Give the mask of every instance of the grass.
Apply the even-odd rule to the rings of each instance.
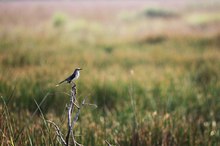
[[[189,24],[194,25],[202,25],[200,26],[204,25],[202,26],[208,25],[208,23],[218,23],[220,20],[220,16],[217,14],[215,13],[211,14],[213,13],[208,14],[210,13],[201,14],[201,13],[199,14],[193,14],[189,16],[188,16],[187,20]]]
[[[0,94],[1,98],[0,105],[0,139],[1,145],[59,145],[55,132],[52,126],[45,124],[45,118],[54,121],[66,133],[66,112],[65,107],[69,100],[68,94],[70,86],[65,84],[59,87],[54,86],[60,81],[70,74],[77,67],[84,68],[77,83],[77,95],[80,101],[87,95],[90,103],[98,105],[97,109],[89,106],[82,109],[79,119],[74,129],[76,140],[84,145],[107,145],[105,140],[114,145],[204,145],[217,146],[220,142],[220,104],[219,100],[220,92],[220,62],[219,39],[220,33],[219,29],[205,18],[206,29],[192,29],[187,18],[197,22],[193,17],[191,18],[186,10],[175,11],[179,17],[173,17],[172,10],[166,14],[164,9],[146,9],[146,15],[157,15],[153,17],[129,17],[129,21],[117,18],[107,23],[103,20],[92,20],[84,18],[76,18],[63,12],[56,13],[36,26],[14,25],[9,22],[0,22]],[[172,27],[181,30],[178,32],[164,30],[158,33],[155,29],[159,21],[161,28],[168,30]],[[41,107],[41,111],[35,112],[37,108],[35,99],[38,104],[46,97]],[[137,14],[145,11],[141,10]],[[217,14],[213,15],[217,19]],[[165,18],[169,16],[169,21]]]

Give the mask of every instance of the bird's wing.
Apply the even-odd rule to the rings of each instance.
[[[64,80],[58,83],[56,86],[58,86],[64,82],[67,81],[69,84],[75,76],[75,74],[73,74]]]

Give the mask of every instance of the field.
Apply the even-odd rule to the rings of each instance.
[[[45,121],[49,120],[55,122],[65,134],[67,130],[67,107],[71,86],[66,84],[56,87],[57,83],[72,73],[75,68],[79,67],[83,68],[80,77],[76,82],[78,104],[87,96],[86,104],[81,110],[79,119],[73,129],[76,141],[86,146],[101,146],[106,145],[129,146],[220,146],[220,140],[220,2],[216,0],[210,1],[188,1],[180,2],[168,0],[165,5],[162,1],[94,1],[62,2],[56,1],[44,2],[24,1],[0,2],[0,142],[1,146],[37,145],[48,146],[61,145],[59,141],[53,126]]]

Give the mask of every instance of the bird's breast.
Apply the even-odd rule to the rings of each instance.
[[[79,78],[80,74],[78,71],[75,76],[75,79]]]

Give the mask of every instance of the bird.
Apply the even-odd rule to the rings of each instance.
[[[83,70],[80,68],[76,68],[73,73],[73,74],[69,76],[69,77],[62,81],[57,84],[56,86],[58,86],[63,83],[65,82],[70,83],[74,80],[78,79],[80,75],[80,70]]]

